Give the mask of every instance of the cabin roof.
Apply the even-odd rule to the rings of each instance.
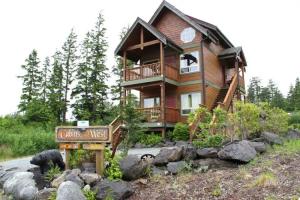
[[[224,50],[218,55],[219,59],[225,59],[232,58],[238,56],[241,58],[244,65],[247,66],[247,64],[243,51],[242,47],[230,47],[232,48],[228,48]]]
[[[182,48],[177,45],[165,35],[158,30],[154,27],[138,17],[131,27],[130,27],[128,31],[119,44],[115,50],[115,55],[120,55],[121,57],[121,51],[124,45],[132,33],[137,27],[139,25],[146,29],[147,30],[152,34],[159,40],[164,44],[179,52],[183,52]]]
[[[163,1],[149,21],[150,24],[153,24],[160,15],[164,9],[168,9],[174,13],[186,22],[206,36],[215,43],[220,41],[224,46],[229,48],[234,46],[226,37],[220,30],[217,26],[214,25],[198,19],[187,15],[182,12],[172,5],[166,1]]]

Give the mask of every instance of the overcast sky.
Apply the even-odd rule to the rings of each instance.
[[[22,74],[21,66],[31,51],[36,48],[42,61],[45,56],[52,56],[56,49],[60,48],[73,27],[81,40],[87,31],[93,27],[100,10],[105,16],[109,46],[107,54],[107,64],[110,68],[114,63],[113,52],[119,41],[119,34],[122,27],[132,24],[137,16],[148,21],[159,5],[162,0],[42,0],[0,0],[0,89],[1,93],[0,102],[0,115],[16,112],[23,83],[16,77]],[[258,76],[265,82],[271,78],[276,82],[281,90],[286,94],[290,85],[295,82],[296,76],[300,77],[300,61],[299,57],[300,35],[299,17],[300,1],[296,0],[242,0],[208,0],[169,0],[169,2],[186,14],[217,25],[235,46],[242,46],[248,63],[246,77],[248,81],[250,77]]]

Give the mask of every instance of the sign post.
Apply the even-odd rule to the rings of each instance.
[[[112,126],[82,126],[78,127],[74,126],[60,126],[62,127],[57,127],[55,132],[56,142],[60,143],[60,149],[64,149],[66,152],[66,168],[69,169],[69,161],[70,151],[74,149],[78,149],[83,148],[81,149],[91,150],[95,151],[96,155],[96,171],[98,174],[103,175],[104,169],[104,151],[106,143],[111,143],[112,137]],[[85,122],[81,124],[86,124]]]

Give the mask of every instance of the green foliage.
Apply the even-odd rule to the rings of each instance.
[[[180,140],[184,140],[185,141],[189,139],[189,129],[188,125],[180,122],[178,123],[176,123],[175,128],[174,128],[172,136],[171,135],[172,140],[176,141]]]
[[[106,168],[104,173],[106,177],[110,180],[118,180],[122,178],[122,173],[120,167],[119,162],[121,158],[120,156],[116,155],[115,154],[114,158],[110,157],[112,156],[112,152],[108,149],[105,149],[105,161],[109,162],[110,166]]]
[[[216,147],[222,146],[221,145],[224,139],[224,136],[220,135],[221,134],[211,135],[211,134],[207,132],[204,132],[198,135],[198,139],[193,141],[193,145],[197,147],[198,148]]]
[[[86,199],[87,200],[96,200],[96,193],[91,190],[83,190],[83,193]]]
[[[48,170],[46,175],[45,178],[47,181],[51,182],[56,176],[61,174],[61,170],[60,169],[57,165],[53,165],[53,163],[50,164],[50,169]]]
[[[81,149],[77,149],[79,150],[75,150],[71,151],[71,153],[69,159],[69,163],[71,168],[76,168],[80,167],[83,162],[91,162],[95,160],[95,152],[93,151]]]
[[[217,184],[214,188],[212,192],[211,191],[212,196],[217,197],[218,197],[222,195],[222,191],[220,185],[221,184]]]
[[[195,110],[195,111],[190,113],[188,117],[187,122],[190,124],[196,120],[197,120],[197,119],[199,115],[203,115],[205,117],[202,120],[203,123],[209,123],[211,120],[212,116],[210,112],[209,112],[207,108],[203,107],[200,107]]]
[[[49,198],[47,199],[50,200],[56,200],[57,194],[57,192],[52,192]]]
[[[285,144],[281,145],[274,145],[272,150],[275,152],[286,156],[289,155],[299,154],[300,152],[300,141],[299,139],[297,140],[290,140],[283,143]]]
[[[141,136],[140,143],[151,146],[153,146],[159,143],[163,140],[161,136],[157,134],[153,133],[149,134],[144,134]]]
[[[251,187],[260,187],[273,186],[277,184],[277,179],[275,175],[271,172],[265,172],[263,173],[253,182],[252,183],[250,186]]]
[[[295,124],[300,124],[300,111],[296,112],[291,113],[289,120],[289,123],[290,125]]]
[[[286,133],[288,129],[288,125],[289,115],[283,110],[279,108],[275,107],[271,107],[270,104],[264,103],[259,104],[259,106],[261,110],[261,112],[265,119],[262,121],[261,126],[261,130],[264,131],[270,131],[275,133],[280,134]]]

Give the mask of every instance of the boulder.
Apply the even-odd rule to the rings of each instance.
[[[165,165],[169,162],[173,162],[181,160],[183,151],[183,148],[181,147],[175,147],[171,148],[162,148],[159,153],[155,158],[153,162],[154,165],[160,166]]]
[[[287,139],[291,140],[296,139],[300,139],[300,132],[296,130],[289,130],[286,136]]]
[[[80,179],[80,177],[75,174],[71,173],[67,175],[66,176],[65,180],[67,181],[71,181],[75,183],[81,188],[84,186],[84,181]]]
[[[38,192],[36,196],[36,200],[45,200],[49,199],[49,197],[53,194],[51,193],[55,193],[56,191],[56,189],[54,188],[45,188],[39,191]]]
[[[60,152],[58,150],[54,149],[50,150],[47,150],[40,153],[34,156],[30,162],[31,164],[38,165],[40,168],[42,174],[46,173],[50,168],[51,166],[51,164],[56,165],[62,170],[66,169],[65,168],[65,165],[63,161],[63,159]]]
[[[192,161],[192,167],[195,168],[203,168],[210,169],[227,168],[234,168],[238,166],[238,165],[234,163],[229,161],[223,160],[216,158],[206,158],[204,159],[200,159]]]
[[[249,145],[253,147],[256,151],[256,152],[261,153],[265,152],[266,150],[266,146],[264,142],[258,142],[248,141]]]
[[[184,161],[179,161],[177,162],[169,162],[167,165],[167,170],[172,174],[176,174],[182,171],[182,169],[183,171],[186,165],[186,162]]]
[[[184,160],[188,161],[193,160],[197,158],[197,150],[194,146],[190,145],[186,145],[188,146],[184,146],[183,149],[183,156],[182,156]]]
[[[197,155],[201,158],[217,158],[218,156],[218,149],[210,147],[211,148],[206,148],[198,149],[197,151]]]
[[[102,181],[96,184],[97,185],[93,187],[93,191],[96,191],[96,198],[97,200],[110,199],[119,200],[123,200],[129,197],[133,194],[134,191],[133,190],[127,182],[121,180],[119,181],[110,181],[106,179]]]
[[[56,178],[51,182],[51,186],[55,188],[58,188],[62,182],[63,183],[65,180],[66,182],[66,176],[70,174],[71,172],[71,170],[67,170],[63,172],[60,176]]]
[[[250,146],[248,141],[244,140],[241,141],[232,143],[231,143],[223,147],[218,153],[218,157],[221,159],[228,160],[232,160],[242,162],[248,162],[253,159],[256,155],[256,150],[251,146]]]
[[[17,171],[0,171],[0,187],[1,189],[6,181],[7,180],[13,176],[16,172]]]
[[[13,176],[6,180],[4,184],[4,193],[8,195],[12,195],[14,199],[23,200],[33,200],[35,197],[38,191],[38,189],[35,185],[35,181],[33,179],[33,173],[29,172],[16,172]]]
[[[177,141],[175,145],[176,146],[181,147],[185,147],[189,145],[189,142],[185,141]]]
[[[75,183],[71,181],[65,181],[67,182],[63,182],[59,187],[57,191],[57,195],[56,200],[84,200],[86,199],[83,193],[82,192],[80,187]]]
[[[124,159],[120,161],[120,168],[122,172],[124,181],[125,180],[135,180],[142,177],[146,175],[148,166],[147,162],[143,162],[137,155],[129,155],[124,158]]]
[[[147,146],[141,143],[136,143],[134,146],[134,148],[146,148]]]
[[[37,165],[36,167],[33,167],[27,170],[28,172],[32,172],[34,174],[33,178],[36,183],[37,188],[40,190],[46,187],[50,187],[50,183],[46,180],[44,175],[42,174],[41,173],[40,169]]]
[[[268,143],[272,145],[275,144],[279,144],[279,145],[283,144],[283,142],[281,138],[277,135],[273,133],[269,132],[263,132],[261,135],[262,138]]]
[[[168,173],[168,172],[165,167],[161,168],[155,167],[157,166],[152,166],[152,175],[156,176],[154,175],[161,176],[169,174]]]
[[[175,145],[175,143],[171,141],[165,141],[164,146],[167,147],[171,147]]]
[[[85,162],[83,163],[82,164],[82,172],[85,173],[96,173],[96,165],[95,163]]]
[[[89,185],[93,185],[100,181],[101,180],[101,176],[96,173],[82,173],[79,175],[84,182]]]

